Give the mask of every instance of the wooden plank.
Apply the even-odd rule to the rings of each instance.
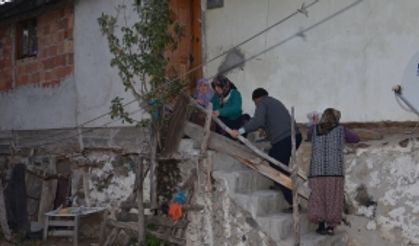
[[[201,154],[203,154],[207,151],[209,138],[210,136],[211,131],[210,130],[211,122],[213,111],[213,107],[212,103],[209,103],[207,109],[206,114],[206,118],[204,128],[204,133],[203,140],[201,143]]]
[[[294,107],[292,107],[291,110],[291,117],[290,121],[291,127],[291,141],[292,145],[291,156],[291,165],[292,169],[291,178],[294,185],[293,190],[293,222],[294,246],[300,246],[300,240],[301,242],[300,233],[300,223],[299,204],[298,187],[299,189],[298,171],[298,167],[296,161],[296,145],[295,130]]]
[[[137,161],[136,182],[136,195],[138,210],[138,240],[137,240],[139,245],[145,245],[145,218],[144,214],[143,195],[143,189],[144,173],[143,175],[144,169],[144,162],[143,158],[141,158]]]
[[[113,229],[112,230],[107,238],[107,239],[103,245],[104,246],[110,246],[114,245],[114,242],[117,236],[117,234],[119,231],[119,230],[115,228]]]
[[[85,171],[84,169],[82,176],[83,182],[83,187],[85,202],[87,207],[89,207],[91,206],[90,197],[90,187],[89,182],[90,176],[88,168],[87,167]]]
[[[73,237],[74,233],[73,230],[52,230],[48,232],[48,235],[53,236],[64,236],[71,237],[69,236]]]
[[[38,213],[38,222],[43,224],[44,214],[47,212],[53,209],[54,201],[56,193],[57,185],[57,180],[43,180],[42,183],[42,191],[41,196]],[[52,174],[56,174],[56,161],[55,156],[50,156],[49,161],[48,172]]]
[[[45,214],[44,220],[43,237],[43,241],[46,241],[47,239],[49,224],[49,217],[46,215]]]
[[[277,182],[282,184],[290,189],[293,188],[291,179],[286,175],[268,165],[268,162],[261,159],[257,154],[250,152],[246,146],[244,146],[237,142],[227,138],[221,135],[212,132],[209,141],[209,148],[214,150],[231,156],[237,159],[249,167],[259,172],[263,175]],[[202,127],[190,122],[186,122],[184,131],[187,136],[200,143],[203,139],[203,132],[204,132]],[[307,190],[303,189],[299,189],[299,193],[303,198],[308,199],[308,194]]]
[[[75,215],[75,226],[73,232],[73,246],[78,246],[78,238],[79,222],[79,218],[81,218],[77,215],[76,217]]]
[[[8,240],[11,240],[12,237],[10,229],[8,224],[6,208],[5,204],[4,193],[3,194],[4,189],[1,180],[0,181],[0,223],[4,237]]]
[[[77,215],[75,214],[70,214],[72,213],[64,214],[59,214],[58,212],[54,211],[52,212],[46,213],[47,216],[52,217],[74,217]]]
[[[267,154],[255,146],[247,139],[242,136],[238,136],[238,140],[244,144],[258,156],[268,161],[273,164],[290,173],[291,173],[290,168],[277,160],[271,157]],[[225,131],[230,134],[231,133],[231,129],[226,125],[218,118],[213,116],[213,120]],[[298,173],[299,177],[305,181],[307,180],[307,176],[301,171],[299,169]],[[191,101],[193,102],[195,107],[204,112],[205,112],[205,109],[200,105],[195,102]]]
[[[204,128],[204,133],[203,140],[201,143],[201,150],[200,148],[202,158],[200,158],[199,162],[203,168],[207,169],[207,191],[211,192],[212,190],[211,177],[211,168],[210,163],[208,159],[208,153],[207,151],[208,147],[208,143],[211,132],[210,128],[212,120],[213,108],[213,107],[212,103],[209,103],[207,108],[206,117]],[[198,192],[200,192],[200,178],[199,165],[197,165],[198,188]]]
[[[49,226],[75,226],[75,221],[73,220],[49,220]]]
[[[151,141],[150,162],[150,197],[151,209],[155,211],[158,207],[157,186],[157,167],[158,163],[156,159],[157,147],[158,144],[157,139],[157,133],[155,129],[151,129]]]

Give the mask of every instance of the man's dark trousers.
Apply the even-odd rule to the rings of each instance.
[[[287,166],[289,165],[292,149],[291,136],[289,136],[284,139],[274,143],[269,151],[269,155],[283,164]],[[292,200],[292,191],[280,184],[276,183],[282,192],[287,202],[291,205],[293,204]],[[297,135],[296,133],[296,148],[297,150],[300,145],[302,140],[302,136],[299,132]],[[289,176],[290,176],[290,173],[271,163],[270,164],[271,166]]]

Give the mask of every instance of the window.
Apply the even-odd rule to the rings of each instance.
[[[16,54],[18,59],[27,57],[36,56],[37,54],[37,26],[36,19],[29,19],[18,23],[16,27],[16,50],[17,54]]]
[[[223,7],[224,3],[224,0],[207,0],[207,9],[210,9],[219,8]]]

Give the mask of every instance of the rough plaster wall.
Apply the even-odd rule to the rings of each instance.
[[[89,160],[93,162],[100,162],[104,165],[100,168],[92,168],[90,174],[90,194],[91,202],[94,206],[113,207],[118,207],[122,201],[126,200],[133,191],[135,179],[135,175],[129,162],[125,162],[110,152],[108,155],[99,154],[97,155],[93,154],[89,156]]]
[[[110,64],[112,56],[109,51],[108,44],[106,38],[101,34],[97,19],[102,13],[113,15],[117,15],[116,7],[121,4],[127,4],[129,10],[132,5],[132,1],[128,0],[103,0],[99,1],[93,0],[77,0],[75,6],[74,46],[75,52],[75,79],[77,84],[78,102],[77,106],[78,110],[78,122],[82,123],[108,111],[111,104],[111,100],[117,96],[125,98],[124,102],[132,101],[132,96],[124,91],[117,69],[111,68]],[[88,126],[100,126],[110,121],[110,117],[105,117],[93,122]],[[138,104],[134,103],[127,107],[127,111],[131,112],[138,109]],[[127,10],[127,18],[130,23],[135,16]],[[118,20],[122,21],[123,15],[121,12]],[[119,121],[110,125],[122,125]],[[135,116],[141,118],[141,112]]]
[[[195,185],[191,204],[203,205],[204,209],[200,211],[189,211],[187,215],[189,222],[186,233],[187,246],[200,246],[204,245],[225,246],[255,246],[253,245],[267,246],[276,245],[267,235],[260,230],[257,224],[249,213],[238,206],[233,201],[228,195],[226,189],[226,184],[218,183],[213,184],[214,188],[212,192],[208,192],[206,167],[198,163],[199,150],[194,149],[194,146],[190,140],[183,140],[179,148],[180,152],[186,155],[195,157],[188,161],[179,164],[183,180],[185,180],[193,173],[199,173]],[[212,158],[210,152],[209,158]]]
[[[212,193],[204,192],[195,200],[199,204],[204,205],[205,209],[199,212],[191,212],[188,214],[190,222],[187,232],[187,245],[194,246],[208,245],[241,246],[252,246],[256,245],[265,246],[277,245],[267,235],[260,230],[256,222],[248,212],[242,209],[232,201],[222,184],[217,184],[217,190]]]
[[[363,223],[362,230],[367,231],[365,234],[372,234],[375,230],[385,242],[394,245],[400,242],[404,245],[419,244],[419,142],[419,138],[411,138],[403,141],[403,138],[398,140],[388,141],[383,141],[376,143],[365,149],[359,149],[354,153],[348,156],[347,161],[347,166],[346,189],[355,206],[355,213],[360,216],[364,217]],[[356,190],[360,184],[364,184],[372,200],[377,202],[377,207],[373,205],[369,206],[359,204],[355,199],[357,192]],[[357,237],[357,232],[352,236]]]
[[[254,107],[251,99],[251,92],[257,87],[266,87],[272,95],[281,99],[288,107],[295,106],[297,121],[303,121],[307,112],[314,110],[322,110],[327,107],[336,107],[344,112],[344,121],[413,120],[414,116],[401,110],[397,104],[391,91],[391,87],[400,81],[408,61],[418,49],[419,37],[416,25],[419,21],[419,6],[416,0],[397,1],[387,0],[348,0],[340,1],[327,0],[319,2],[309,9],[309,17],[299,14],[240,48],[246,58],[250,57],[269,47],[278,46],[244,65],[244,71],[237,69],[228,75],[243,94],[245,111],[253,113]],[[300,7],[303,1],[283,0],[279,1],[265,0],[258,1],[246,0],[225,0],[223,8],[212,9],[205,12],[205,57],[212,58],[268,26],[284,18]],[[216,73],[223,59],[219,59],[204,68],[205,75],[209,77]],[[295,35],[305,29],[304,38]]]
[[[76,125],[76,91],[73,77],[69,76],[61,82],[59,86],[51,87],[43,87],[30,85],[19,87],[12,91],[8,92],[0,93],[0,110],[1,114],[0,121],[0,130],[12,130],[35,129],[58,128],[70,127]]]

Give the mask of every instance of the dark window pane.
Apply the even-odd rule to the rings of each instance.
[[[207,9],[219,8],[223,7],[224,0],[207,0]]]
[[[37,36],[36,19],[30,19],[18,23],[16,27],[16,38],[17,56],[18,58],[22,58],[32,56],[36,56],[37,52]]]

